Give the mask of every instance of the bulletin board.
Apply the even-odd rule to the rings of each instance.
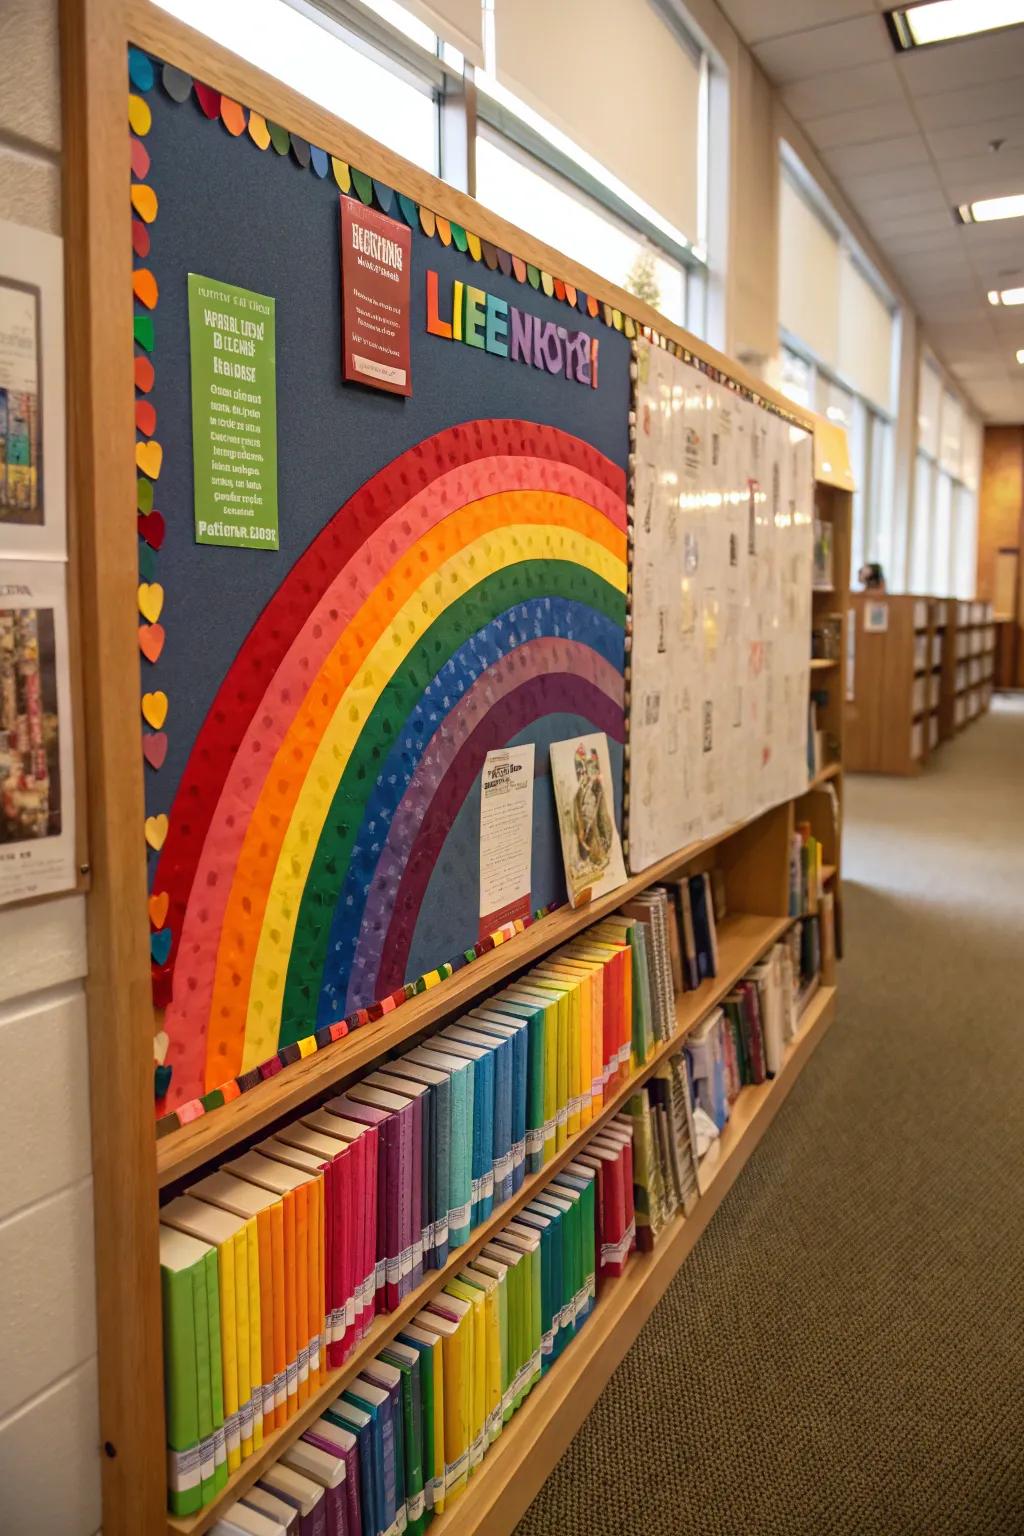
[[[813,441],[810,433],[738,392],[724,379],[641,338],[635,344],[634,450],[627,844],[630,869],[636,874],[658,859],[802,792],[806,786],[813,510]]]
[[[631,342],[621,314],[492,245],[139,48],[129,53],[139,550],[139,634],[153,999],[159,1011],[157,1114],[199,1112],[205,1095],[246,1090],[288,1051],[299,1055],[387,1008],[479,950],[479,784],[486,752],[527,742],[535,744],[531,909],[541,913],[566,898],[548,760],[550,742],[597,729],[609,736],[618,815],[622,812],[627,461]],[[235,547],[196,542],[190,376],[189,273],[274,300],[278,547]],[[411,393],[406,397],[343,380],[338,205],[349,198],[411,234]],[[428,318],[451,317],[458,283],[495,295],[543,327],[528,358],[468,344],[428,330]]]

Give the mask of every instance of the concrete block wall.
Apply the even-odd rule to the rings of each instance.
[[[0,1487],[4,1494],[0,1526],[22,1536],[92,1536],[101,1525],[91,1163],[85,994],[85,899],[74,896],[0,911],[0,1261],[4,1301],[0,1309]],[[0,218],[57,234],[61,233],[61,128],[57,0],[0,0]]]

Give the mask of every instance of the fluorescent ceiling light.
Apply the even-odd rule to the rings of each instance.
[[[1019,365],[1024,365],[1024,348],[1016,350],[1016,360]]]
[[[994,305],[1019,305],[1024,304],[1024,287],[1017,287],[1005,289],[1001,291],[989,291],[988,296],[989,302]]]
[[[924,3],[904,6],[885,13],[897,49],[904,50],[946,42],[1024,23],[1024,0],[924,0]]]
[[[963,223],[988,222],[1014,218],[1024,216],[1024,193],[985,199],[961,205],[955,211]]]

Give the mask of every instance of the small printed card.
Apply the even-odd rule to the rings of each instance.
[[[602,732],[550,744],[550,761],[570,906],[577,908],[623,883],[626,877],[619,835],[615,821],[613,784],[607,737]]]

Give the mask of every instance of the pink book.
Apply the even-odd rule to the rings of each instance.
[[[401,1258],[401,1226],[397,1193],[400,1169],[400,1129],[398,1119],[394,1112],[345,1094],[328,1101],[324,1107],[331,1113],[373,1127],[377,1135],[375,1245],[375,1293],[380,1310],[390,1310],[398,1301],[397,1281]],[[387,1286],[389,1265],[392,1278],[390,1291]]]
[[[325,1109],[318,1109],[304,1116],[304,1125],[340,1139],[348,1149],[347,1174],[349,1185],[349,1223],[343,1248],[346,1271],[346,1322],[352,1333],[352,1343],[364,1335],[374,1314],[375,1278],[377,1129],[340,1117]],[[351,1347],[346,1336],[346,1355]]]

